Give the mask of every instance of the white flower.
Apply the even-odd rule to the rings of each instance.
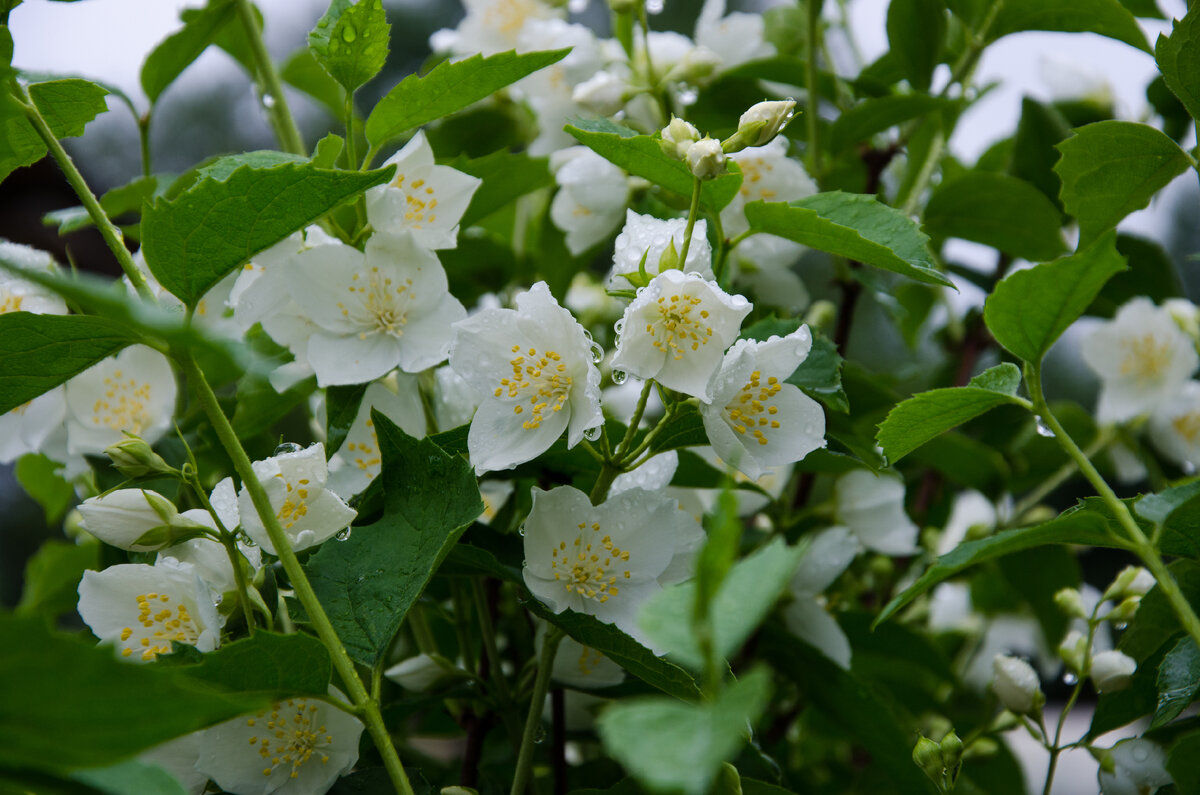
[[[634,619],[640,606],[665,585],[685,577],[690,567],[679,559],[690,559],[703,536],[697,520],[681,510],[675,501],[637,488],[614,495],[600,506],[592,506],[585,493],[566,485],[549,491],[533,488],[533,505],[524,525],[524,580],[531,593],[556,613],[568,609],[592,615],[638,637]]]
[[[555,300],[544,282],[538,282],[527,292],[516,297],[517,309],[485,309],[455,324],[455,338],[450,354],[450,366],[480,394],[482,401],[474,417],[467,442],[471,460],[477,473],[510,468],[544,453],[566,430],[569,448],[581,441],[585,431],[604,422],[599,403],[600,372],[592,362],[590,343],[579,323]]]
[[[1140,738],[1132,738],[1120,742],[1107,752],[1113,769],[1109,771],[1102,765],[1098,774],[1099,785],[1103,795],[1153,795],[1159,788],[1173,783],[1173,779],[1166,767],[1166,755],[1162,747],[1152,741]]]
[[[183,788],[190,795],[202,795],[207,786],[209,779],[207,775],[196,770],[195,765],[200,753],[203,731],[197,731],[156,746],[138,755],[137,759],[141,764],[158,766],[170,774]]]
[[[1154,576],[1144,567],[1128,565],[1119,572],[1102,596],[1102,599],[1120,601],[1130,597],[1143,597],[1156,586],[1157,582]]]
[[[573,688],[589,689],[606,687],[619,684],[625,680],[625,672],[621,667],[601,652],[586,646],[568,636],[562,638],[555,656],[552,676],[554,680]],[[538,632],[539,641],[544,638],[545,629]]]
[[[60,429],[67,412],[64,387],[58,386],[0,416],[0,464],[8,464],[28,453],[42,452],[51,434]]]
[[[739,119],[738,130],[739,137],[755,136],[745,146],[760,147],[772,141],[777,136],[793,117],[796,105],[795,100],[765,101],[757,103],[744,112]]]
[[[169,361],[160,353],[146,346],[134,345],[102,361],[68,381],[66,385],[68,452],[72,455],[101,452],[108,446],[125,438],[125,432],[138,436],[149,444],[155,443],[170,426],[177,392],[176,380]]]
[[[799,162],[787,156],[787,138],[779,137],[763,146],[746,149],[729,155],[729,159],[737,163],[744,176],[738,192],[730,203],[721,212],[721,220],[726,234],[732,238],[745,232],[750,228],[744,209],[746,204],[755,201],[788,202],[814,195],[818,189]]]
[[[175,505],[164,496],[156,492],[139,489],[121,489],[100,496],[87,499],[78,507],[81,517],[81,527],[107,544],[131,551],[149,551],[161,548],[163,543],[137,544],[138,539],[153,529],[168,526],[201,526],[188,519],[181,519]]]
[[[420,693],[428,692],[436,686],[448,680],[469,676],[466,672],[454,666],[452,662],[440,655],[422,653],[404,660],[390,667],[383,672],[384,676],[409,691]]]
[[[357,513],[326,487],[327,469],[324,446],[318,442],[300,451],[282,453],[252,464],[253,470],[266,492],[271,505],[294,551],[299,551],[321,543],[349,525]],[[239,494],[239,511],[243,530],[268,553],[278,554],[253,504],[248,490],[244,484]]]
[[[681,218],[662,220],[649,215],[643,215],[627,210],[625,226],[615,240],[613,267],[607,279],[609,289],[631,289],[634,285],[625,277],[629,274],[639,274],[639,264],[644,260],[646,273],[652,277],[659,273],[659,261],[672,241],[677,252],[682,250],[683,235],[686,230],[686,220]],[[702,219],[695,223],[686,260],[680,264],[680,271],[698,273],[706,279],[714,279],[711,263],[711,247],[706,236],[706,222]]]
[[[877,474],[865,469],[856,469],[838,478],[835,485],[837,503],[836,514],[840,522],[849,527],[866,547],[888,555],[908,555],[917,552],[918,527],[904,513],[905,488],[901,478]]]
[[[350,246],[322,246],[299,253],[292,262],[294,273],[291,289],[295,302],[317,328],[307,340],[306,354],[321,386],[362,383],[382,376],[397,366],[408,372],[418,372],[445,360],[451,338],[451,323],[467,315],[462,305],[449,292],[445,272],[434,253],[415,244],[410,236],[375,233],[362,253]]]
[[[688,149],[702,137],[699,131],[693,124],[677,117],[672,116],[671,120],[660,132],[662,147],[667,154],[677,160],[686,160]]]
[[[992,501],[978,491],[969,490],[958,493],[955,498],[936,550],[939,556],[949,553],[965,540],[969,532],[974,528],[982,528],[990,530],[997,525],[997,511]]]
[[[1112,321],[1103,324],[1084,340],[1081,349],[1084,360],[1101,378],[1101,386],[1096,418],[1103,423],[1120,423],[1157,410],[1179,392],[1200,363],[1192,341],[1175,323],[1168,310],[1157,307],[1147,298],[1140,297],[1123,304]]]
[[[233,312],[233,323],[243,334],[256,323],[263,322],[265,327],[269,318],[289,310],[293,315],[299,311],[292,302],[288,286],[294,275],[290,270],[290,262],[300,252],[323,245],[340,245],[340,241],[327,233],[318,226],[313,225],[291,235],[258,255],[238,272],[226,304]],[[276,339],[281,344],[287,345],[287,341]]]
[[[550,217],[555,226],[564,232],[566,245],[571,254],[578,256],[607,238],[620,223],[626,209],[630,192],[627,177],[622,170],[586,147],[574,146],[554,152],[549,159],[559,188],[550,205]]]
[[[997,654],[993,660],[994,681],[993,688],[1000,701],[1006,709],[1018,714],[1027,714],[1038,711],[1044,703],[1044,696],[1041,690],[1038,675],[1030,665],[1022,659],[1005,655]]]
[[[439,430],[443,431],[458,427],[470,422],[479,404],[479,397],[469,383],[455,372],[449,365],[434,369],[433,403],[435,419]]]
[[[434,33],[430,40],[430,48],[435,52],[451,52],[456,55],[467,55],[478,53],[489,55],[516,48],[519,35],[529,21],[556,18],[562,13],[543,0],[463,0],[466,14],[454,30],[443,29]]]
[[[767,467],[798,462],[814,450],[824,447],[825,418],[821,407],[797,387],[784,382],[807,357],[813,343],[806,325],[785,337],[772,336],[768,341],[738,340],[728,351],[708,387],[713,402],[699,406],[710,445],[724,461],[755,480]]]
[[[339,777],[349,772],[357,761],[359,741],[364,727],[358,719],[316,698],[297,697],[274,703],[270,708],[216,725],[204,732],[196,768],[214,780],[222,789],[243,795],[320,795],[326,792]],[[330,696],[345,701],[341,693],[330,686]]]
[[[603,116],[615,115],[623,106],[631,89],[628,79],[619,74],[616,69],[602,69],[574,87],[572,97],[573,102],[590,112]]]
[[[566,57],[537,71],[515,84],[513,91],[525,98],[536,114],[539,135],[527,146],[530,155],[543,156],[573,144],[575,140],[563,129],[568,119],[586,114],[586,110],[574,98],[576,86],[593,77],[605,66],[599,42],[594,33],[583,25],[568,23],[559,18],[530,20],[518,35],[517,51],[528,52],[570,47],[571,51]]]
[[[433,153],[422,130],[418,132],[406,145],[382,165],[396,165],[395,175],[389,183],[371,188],[365,194],[368,221],[378,231],[393,233],[409,232],[419,246],[430,249],[456,248],[460,220],[482,180],[446,166],[435,165]]]
[[[810,305],[810,296],[803,280],[790,268],[805,250],[804,246],[781,237],[765,234],[756,234],[743,240],[730,253],[731,261],[736,267],[734,279],[737,286],[745,286],[759,304],[782,308],[789,314],[796,315]]]
[[[706,0],[697,21],[694,38],[698,44],[716,53],[721,58],[721,69],[726,70],[746,62],[770,57],[776,51],[774,45],[766,41],[764,21],[761,14],[737,12],[725,16],[725,0]]]
[[[811,541],[790,583],[790,590],[795,599],[785,608],[784,619],[790,631],[818,649],[842,668],[849,669],[851,657],[851,648],[848,640],[838,624],[817,597],[831,585],[852,562],[860,547],[858,540],[844,527],[833,527],[819,533]]]
[[[167,561],[152,566],[144,564],[124,564],[112,566],[102,571],[86,571],[80,583],[78,611],[83,620],[101,641],[114,643],[123,658],[146,662],[154,660],[158,654],[170,654],[172,641],[194,646],[200,651],[211,651],[219,644],[221,627],[225,620],[216,612],[215,595],[199,578],[192,566]]]
[[[1137,664],[1135,660],[1122,652],[1114,650],[1110,650],[1097,653],[1093,656],[1091,666],[1091,674],[1097,693],[1105,693],[1119,690],[1128,685],[1130,678],[1136,670]]]
[[[1200,464],[1200,382],[1189,379],[1180,390],[1163,403],[1151,417],[1149,423],[1149,438],[1156,448],[1167,458],[1181,467],[1195,467]],[[1145,477],[1144,467],[1139,474]]]
[[[65,302],[59,296],[7,269],[0,269],[0,314],[22,311],[37,314],[48,314],[65,315],[68,311]],[[0,240],[0,259],[24,270],[59,275],[60,269],[49,253],[24,245]]]
[[[406,433],[417,438],[426,436],[426,421],[416,376],[395,373],[383,380],[371,383],[364,392],[358,412],[343,443],[329,460],[328,488],[343,499],[363,491],[381,471],[382,461],[380,446],[371,415],[372,407],[384,414]]]
[[[644,379],[653,378],[666,387],[699,398],[703,403],[711,400],[709,381],[721,362],[724,351],[736,338],[742,322],[753,307],[743,296],[726,294],[716,283],[676,270],[668,270],[657,276],[641,291],[625,311],[612,367]]]

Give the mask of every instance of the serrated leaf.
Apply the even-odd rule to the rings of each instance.
[[[1077,218],[1080,226],[1080,246],[1088,244],[1104,231],[1113,227],[1129,213],[1147,206],[1152,197],[1189,166],[1189,158],[1178,145],[1163,133],[1148,125],[1123,121],[1102,121],[1078,128],[1073,136],[1057,145],[1063,156],[1054,169],[1062,181],[1061,197],[1066,211]]]
[[[1200,650],[1189,636],[1179,640],[1163,659],[1159,666],[1157,680],[1158,700],[1151,728],[1161,726],[1175,719],[1194,701],[1200,689]]]
[[[1168,88],[1180,101],[1194,119],[1200,119],[1200,8],[1191,7],[1182,19],[1173,21],[1170,37],[1159,35],[1154,52],[1156,61]]]
[[[717,589],[710,604],[714,653],[726,658],[739,648],[754,631],[784,591],[804,551],[802,546],[790,547],[781,539],[776,539],[745,558],[732,567]],[[696,671],[703,670],[705,661],[689,620],[698,585],[695,580],[667,587],[647,601],[638,615],[638,626],[655,645],[666,649],[668,657]]]
[[[383,459],[384,514],[377,523],[353,529],[350,539],[326,542],[304,565],[312,586],[352,658],[371,666],[385,653],[400,624],[462,532],[481,514],[484,508],[470,464],[461,457],[448,455],[428,439],[415,440],[376,410],[371,412]]]
[[[306,47],[297,50],[290,55],[280,68],[280,76],[284,81],[307,94],[319,102],[336,118],[341,118],[345,111],[345,91],[318,62],[310,50]]]
[[[1008,170],[1012,175],[1025,181],[1037,188],[1061,211],[1060,195],[1062,183],[1053,169],[1061,155],[1055,147],[1070,134],[1068,123],[1055,108],[1027,97],[1022,99],[1021,114],[1013,141],[1011,162]]]
[[[1003,531],[983,539],[965,542],[936,560],[916,581],[888,603],[875,620],[876,625],[885,621],[915,598],[935,585],[976,564],[1004,555],[1049,544],[1079,544],[1127,549],[1129,544],[1118,540],[1108,518],[1093,511],[1076,508],[1063,513],[1057,518],[1043,524]]]
[[[600,717],[597,728],[605,747],[643,786],[654,791],[706,795],[724,762],[732,758],[747,738],[746,727],[758,718],[767,705],[771,687],[768,669],[758,668],[724,688],[711,703],[690,704],[661,698],[629,699],[612,705]]]
[[[1025,401],[1012,394],[976,386],[967,386],[932,390],[918,394],[896,406],[879,426],[877,439],[890,463],[894,464],[906,455],[942,433],[1001,405],[1026,405]]]
[[[98,115],[107,111],[107,104],[104,98],[111,92],[94,82],[78,78],[67,78],[31,84],[29,88],[30,96],[50,128],[57,138],[74,137],[83,134],[87,123]]]
[[[525,603],[530,612],[561,629],[579,643],[603,653],[630,673],[663,692],[681,699],[690,699],[699,696],[699,689],[690,675],[681,667],[657,656],[643,645],[611,624],[600,621],[593,616],[568,610],[555,614],[535,599]]]
[[[851,148],[857,143],[868,140],[871,136],[898,125],[933,112],[952,108],[955,103],[925,94],[905,94],[869,98],[847,110],[834,121],[829,134],[831,150],[835,155]]]
[[[659,141],[652,136],[638,134],[632,130],[607,120],[576,120],[565,127],[566,132],[601,156],[633,175],[642,177],[663,188],[688,199],[693,193],[694,177],[685,162],[671,158],[662,151]],[[703,182],[701,190],[701,204],[716,212],[730,203],[741,187],[741,175],[731,169],[730,173]]]
[[[890,52],[905,77],[914,88],[923,91],[928,90],[933,71],[937,65],[947,24],[945,3],[941,0],[891,0],[887,10],[886,27]]]
[[[1067,251],[1060,232],[1063,221],[1057,208],[1044,194],[1031,184],[1007,174],[978,171],[970,171],[943,182],[933,193],[923,215],[925,230],[935,237],[954,237],[990,246],[1015,257],[1035,261],[1047,261]]]
[[[780,236],[808,246],[906,276],[925,283],[953,286],[936,268],[927,247],[928,237],[902,212],[881,203],[872,196],[835,191],[818,194],[792,203],[754,202],[746,205],[745,211],[752,229]]]
[[[26,565],[21,599],[17,606],[17,614],[38,614],[52,618],[74,610],[79,597],[77,588],[84,572],[99,566],[99,544],[94,542],[77,544],[53,540],[49,540],[42,545]]]
[[[144,254],[149,268],[163,286],[191,307],[221,278],[262,251],[364,191],[389,179],[393,171],[392,167],[363,173],[320,169],[304,163],[285,163],[267,168],[239,167],[224,180],[200,179],[175,199],[160,198],[145,207],[141,228]]]
[[[531,74],[564,58],[569,49],[520,53],[509,51],[485,57],[477,55],[456,62],[444,61],[423,76],[412,74],[405,78],[377,103],[368,118],[365,127],[366,136],[372,147],[378,147],[406,131],[456,112]]]
[[[1058,338],[1088,307],[1108,279],[1126,268],[1124,259],[1115,249],[1116,233],[1110,231],[1073,255],[1029,269],[1015,272],[999,282],[985,303],[984,320],[998,343],[1016,356],[1030,363],[1038,363]]]
[[[143,64],[140,74],[140,82],[143,90],[153,105],[169,85],[212,44],[219,31],[237,15],[237,4],[228,0],[210,0],[209,4],[189,19],[182,28],[169,35],[152,50]]]
[[[390,28],[380,0],[358,0],[357,4],[348,0],[333,0],[328,9],[308,36],[309,47],[325,70],[346,90],[352,92],[378,74],[387,60]]]
[[[463,229],[507,206],[517,198],[540,188],[555,184],[546,158],[537,158],[505,151],[499,151],[480,158],[470,159],[460,157],[447,164],[458,170],[482,180],[460,222]]]
[[[245,167],[260,169],[267,169],[291,163],[302,164],[308,162],[306,157],[299,155],[272,150],[258,150],[221,157],[213,161],[199,165],[196,169],[197,180],[209,179],[219,181],[226,181],[238,168]]]
[[[1011,363],[1006,362],[987,369],[969,380],[967,387],[976,387],[1010,395],[1016,395],[1021,381],[1021,375],[1020,368]]]
[[[99,317],[80,315],[49,315],[15,312],[0,315],[0,415],[33,399],[126,347],[141,340],[136,333],[121,324]]]
[[[1133,15],[1117,0],[1005,0],[988,32],[988,40],[993,41],[1007,35],[1024,31],[1090,32],[1120,41],[1147,52],[1151,51],[1146,39]]]

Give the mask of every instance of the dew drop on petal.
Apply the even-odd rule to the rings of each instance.
[[[611,374],[611,377],[614,384],[619,385],[624,384],[628,377],[627,373],[622,370],[616,370],[614,369]]]
[[[698,99],[698,92],[696,88],[686,84],[682,84],[679,88],[676,94],[676,98],[680,104],[686,107],[695,104]]]
[[[1132,756],[1135,761],[1139,763],[1145,763],[1149,757],[1149,751],[1143,745],[1139,745],[1132,750]]]
[[[598,364],[602,361],[604,354],[603,348],[597,343],[593,341],[590,346],[591,354],[591,359],[593,364]]]
[[[594,426],[596,427],[585,429],[583,432],[583,437],[589,441],[595,441],[599,439],[601,435],[601,426]]]
[[[350,538],[352,529],[350,527],[346,527],[335,534],[335,538],[340,541],[344,541]]]
[[[624,318],[622,318],[617,320],[614,324],[614,329],[618,335],[622,334],[625,324]]]
[[[299,452],[303,449],[299,444],[292,442],[284,442],[277,446],[274,451],[273,455],[277,456],[280,455]]]

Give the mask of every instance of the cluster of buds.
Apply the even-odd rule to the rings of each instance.
[[[793,117],[796,103],[792,100],[759,102],[741,115],[738,129],[733,135],[723,141],[702,135],[695,126],[676,117],[660,132],[662,150],[673,159],[685,161],[693,175],[700,179],[712,179],[726,172],[726,155],[748,148],[765,145],[775,138]]]
[[[913,760],[937,786],[940,792],[945,792],[953,789],[961,771],[965,745],[952,728],[939,743],[921,735],[914,747],[912,755]]]

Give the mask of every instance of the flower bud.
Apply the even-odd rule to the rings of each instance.
[[[719,55],[707,47],[701,46],[695,46],[688,51],[675,65],[670,68],[664,77],[665,81],[675,83],[689,83],[694,84],[702,81],[710,76],[722,65],[723,61]],[[692,104],[681,99],[681,104]]]
[[[952,782],[957,776],[958,771],[964,752],[964,744],[953,729],[941,740],[940,748],[945,768],[948,771]]]
[[[658,272],[661,273],[667,270],[681,270],[681,260],[673,238],[672,237],[667,246],[664,250],[660,258],[658,266]]]
[[[1172,298],[1164,301],[1161,306],[1168,311],[1175,322],[1194,342],[1200,342],[1200,308],[1187,299],[1181,298]]]
[[[602,69],[586,81],[577,85],[572,92],[572,101],[600,115],[607,116],[615,114],[625,105],[627,83],[611,72]]]
[[[415,692],[426,692],[459,678],[469,678],[468,673],[458,668],[449,659],[437,654],[419,654],[395,665],[384,672],[384,676],[407,690]]]
[[[1129,596],[1142,596],[1149,592],[1156,584],[1155,578],[1145,568],[1131,565],[1124,568],[1113,581],[1103,595],[1103,600],[1121,600]]]
[[[761,146],[772,141],[794,116],[796,102],[790,99],[781,101],[768,101],[757,103],[741,115],[737,132],[723,143],[724,151],[735,152],[745,148]]]
[[[152,551],[167,544],[166,534],[154,543],[140,543],[140,539],[152,530],[168,526],[178,517],[178,513],[171,501],[156,492],[138,489],[121,489],[102,496],[85,500],[79,507],[82,527],[107,544],[131,551]]]
[[[1058,608],[1066,615],[1073,618],[1087,618],[1087,612],[1083,603],[1081,594],[1079,590],[1074,588],[1064,588],[1055,593],[1054,600]]]
[[[1119,625],[1127,624],[1135,615],[1139,606],[1142,597],[1134,595],[1128,597],[1123,600],[1105,616],[1105,619]]]
[[[1071,630],[1064,638],[1058,648],[1058,652],[1069,670],[1077,675],[1084,670],[1086,664],[1088,651],[1086,637],[1077,630]]]
[[[945,768],[942,751],[939,744],[921,735],[913,749],[912,756],[914,763],[936,784],[941,785],[942,775]]]
[[[662,129],[660,145],[665,154],[674,159],[681,160],[686,159],[689,147],[701,138],[699,131],[695,126],[684,120],[673,116],[670,123]]]
[[[686,161],[693,175],[701,179],[711,179],[726,172],[726,158],[719,141],[706,137],[688,146],[686,153]]]
[[[837,309],[833,303],[824,299],[813,302],[809,308],[804,320],[805,324],[815,331],[828,329],[832,328],[837,316]]]
[[[1137,664],[1134,659],[1119,651],[1111,650],[1094,655],[1091,665],[1091,674],[1095,688],[1098,693],[1107,693],[1122,689],[1128,685],[1130,678],[1137,668]]]
[[[993,688],[1001,703],[1012,712],[1019,714],[1033,714],[1039,712],[1045,701],[1044,695],[1041,690],[1038,675],[1030,665],[1020,658],[1004,655],[996,655],[993,662],[994,679]]]
[[[107,447],[104,451],[119,472],[129,478],[136,478],[157,475],[178,476],[179,472],[152,450],[149,444],[137,436],[129,436]]]

